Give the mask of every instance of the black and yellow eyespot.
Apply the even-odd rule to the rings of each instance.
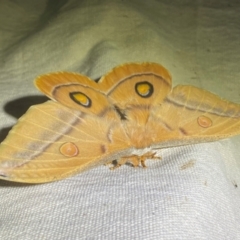
[[[81,92],[72,92],[70,93],[69,94],[70,98],[76,103],[84,107],[88,107],[87,108],[91,107],[91,99],[83,93]]]
[[[146,98],[150,97],[152,95],[154,91],[153,86],[152,84],[146,81],[142,81],[144,82],[140,82],[136,83],[135,88],[136,93],[141,97]]]

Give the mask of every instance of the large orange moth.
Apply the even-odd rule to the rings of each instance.
[[[97,82],[93,81],[87,77],[76,73],[64,72],[52,73],[38,77],[35,82],[36,87],[52,100],[31,107],[12,129],[7,137],[0,145],[0,178],[9,181],[37,183],[47,182],[61,179],[98,165],[109,163],[116,159],[119,166],[129,161],[133,166],[144,165],[145,160],[157,158],[155,154],[157,149],[169,147],[217,140],[240,134],[240,105],[222,99],[216,95],[196,87],[179,85],[171,89],[171,77],[168,71],[161,65],[154,63],[130,63],[116,67]]]

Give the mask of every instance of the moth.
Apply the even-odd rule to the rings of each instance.
[[[9,181],[36,183],[49,182],[65,178],[96,166],[117,160],[117,167],[128,162],[135,166],[145,166],[145,160],[159,158],[156,154],[156,149],[203,142],[214,141],[240,134],[240,105],[224,100],[212,93],[193,86],[178,85],[172,89],[171,75],[162,65],[155,63],[128,63],[116,67],[96,82],[83,75],[69,72],[60,72],[43,75],[35,79],[35,84],[38,89],[51,99],[45,103],[33,106],[21,117],[0,146],[0,178]]]

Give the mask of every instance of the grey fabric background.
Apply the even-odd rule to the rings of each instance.
[[[182,84],[189,84],[204,88],[232,101],[240,103],[240,73],[239,69],[240,59],[240,20],[239,15],[240,5],[239,1],[204,1],[177,1],[153,0],[145,1],[137,0],[123,1],[99,0],[79,1],[75,0],[45,1],[16,0],[0,2],[0,96],[0,139],[3,140],[9,129],[31,104],[41,103],[47,100],[33,87],[33,79],[40,74],[62,70],[80,72],[95,80],[115,66],[127,62],[155,61],[169,69],[173,77],[173,85]],[[126,165],[112,172],[105,165],[62,181],[39,185],[26,185],[0,181],[0,239],[170,239],[240,239],[240,171],[239,136],[222,141],[161,150],[163,161],[147,161],[148,169],[133,169]]]

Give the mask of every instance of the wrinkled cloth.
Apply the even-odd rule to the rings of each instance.
[[[145,1],[113,1],[109,0],[93,1],[66,0],[62,1],[15,1],[0,2],[0,92],[1,96],[0,107],[0,140],[3,140],[10,128],[23,113],[33,104],[44,102],[47,98],[42,96],[33,85],[33,79],[41,74],[57,71],[70,71],[79,72],[97,80],[113,67],[126,62],[144,62],[148,61],[160,63],[172,73],[173,85],[182,84],[194,85],[208,90],[234,102],[240,103],[240,74],[239,15],[240,3],[236,1],[157,1],[153,0]],[[32,185],[0,181],[0,239],[7,239],[143,239],[240,239],[240,155],[239,151],[240,139],[239,136],[215,142],[184,146],[159,150],[162,160],[147,161],[147,169],[135,168],[125,165],[113,171],[109,170],[107,166],[98,167],[58,182],[36,185]]]

